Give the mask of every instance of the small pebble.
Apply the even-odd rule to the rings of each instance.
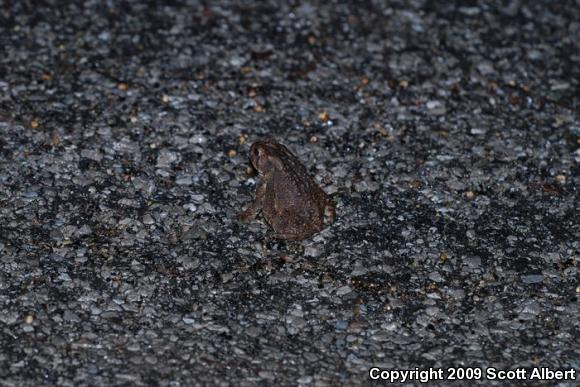
[[[330,120],[330,116],[328,112],[324,111],[323,111],[319,113],[318,117],[320,121],[325,122],[329,121]]]

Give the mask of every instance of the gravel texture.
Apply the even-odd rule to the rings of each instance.
[[[580,158],[580,1],[529,1],[444,2],[423,0],[379,2],[227,2],[167,1],[165,6],[125,1],[47,2],[0,0],[0,386],[83,385],[186,386],[194,384],[251,385],[306,385],[369,384],[368,368],[396,369],[462,366],[507,369],[521,367],[580,368],[578,165]],[[248,167],[248,144],[263,135],[272,135],[295,152],[338,205],[336,223],[308,241],[290,243],[274,240],[263,223],[239,224],[234,217],[252,197],[257,179]]]

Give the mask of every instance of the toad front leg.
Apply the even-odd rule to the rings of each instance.
[[[243,222],[247,222],[255,218],[261,210],[263,205],[264,199],[266,192],[266,183],[261,181],[257,186],[256,191],[256,196],[254,201],[248,204],[247,208],[238,214],[237,219]]]

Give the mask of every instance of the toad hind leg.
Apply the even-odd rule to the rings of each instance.
[[[296,241],[306,239],[309,235],[300,234],[292,233],[275,233],[271,236],[275,239],[287,240],[291,240]]]
[[[291,240],[301,240],[306,238],[310,235],[306,229],[299,229],[296,225],[291,223],[287,218],[283,217],[279,217],[273,223],[272,220],[274,219],[266,219],[266,220],[274,232],[272,236],[274,239]]]

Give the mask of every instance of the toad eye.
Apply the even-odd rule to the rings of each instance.
[[[253,154],[253,155],[256,159],[258,157],[260,153],[257,147],[252,150]]]

